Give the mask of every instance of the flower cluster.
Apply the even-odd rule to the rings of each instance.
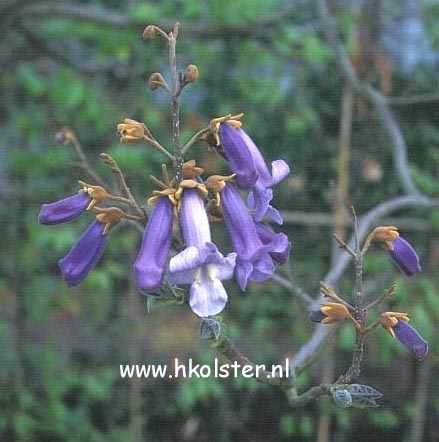
[[[107,242],[107,234],[113,226],[117,224],[121,219],[129,217],[122,210],[116,207],[101,208],[96,205],[113,197],[101,186],[95,186],[80,182],[82,189],[76,194],[51,204],[44,204],[39,213],[38,220],[41,225],[53,225],[62,224],[80,217],[87,211],[94,209],[99,212],[95,219],[83,233],[67,255],[58,262],[64,280],[69,287],[77,286],[88,274],[100,259],[105,249]]]
[[[283,223],[280,213],[270,205],[273,197],[272,187],[286,177],[290,167],[282,160],[273,161],[271,174],[258,148],[241,127],[241,122],[229,116],[213,120],[209,137],[217,141],[216,147],[223,150],[233,174],[228,176],[212,175],[204,181],[201,177],[204,171],[191,160],[182,165],[182,182],[170,182],[165,172],[163,180],[153,179],[161,186],[148,201],[154,207],[144,231],[141,247],[134,265],[135,284],[141,291],[154,292],[163,287],[164,282],[176,285],[189,285],[189,305],[198,316],[205,317],[218,314],[224,309],[228,297],[222,282],[235,276],[241,290],[245,290],[249,281],[262,282],[271,277],[275,269],[274,262],[283,263],[289,259],[290,243],[285,233],[276,233],[263,222],[266,216],[279,224]],[[82,183],[83,187],[79,194],[52,204],[43,205],[39,217],[39,223],[50,225],[70,221],[93,209],[99,212],[92,224],[81,236],[68,255],[59,262],[64,281],[70,286],[75,286],[83,280],[101,257],[105,248],[108,230],[123,218],[134,219],[119,208],[104,208],[96,205],[105,200],[118,198],[111,195],[103,188]],[[208,216],[213,212],[225,222],[234,250],[224,256],[212,240]],[[126,120],[117,127],[125,141],[144,137],[146,126],[133,120]],[[177,219],[185,248],[171,253],[174,223]],[[241,196],[241,191],[248,191],[246,201]]]

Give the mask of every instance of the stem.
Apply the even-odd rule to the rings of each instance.
[[[175,160],[174,156],[163,147],[158,141],[153,138],[149,137],[145,135],[143,139],[148,143],[150,144],[166,156],[173,161]]]
[[[126,197],[126,199],[121,197],[111,196],[112,200],[129,203],[141,217],[143,219],[145,219],[145,214],[143,210],[139,206],[133,196],[125,180],[125,178],[120,168],[115,160],[111,156],[106,153],[101,153],[100,155],[104,162],[110,165],[111,169],[117,176],[119,183],[119,187],[122,192]]]
[[[210,127],[207,127],[202,129],[195,134],[193,136],[183,147],[181,150],[182,155],[184,155],[187,151],[196,141],[200,139],[201,136],[209,132],[210,131]]]
[[[182,172],[183,160],[180,142],[180,132],[179,109],[179,95],[178,97],[179,83],[176,62],[176,35],[178,31],[178,24],[176,24],[173,31],[169,33],[169,56],[171,79],[171,106],[172,128],[172,134],[174,150],[174,154],[173,163],[175,180],[178,185],[182,179]]]
[[[91,178],[100,186],[105,187],[105,183],[99,175],[93,170],[88,161],[85,155],[81,145],[75,135],[73,135],[72,143],[79,159],[79,163],[75,163],[79,167]]]

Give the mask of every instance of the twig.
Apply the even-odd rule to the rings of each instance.
[[[420,94],[409,96],[391,97],[387,97],[387,103],[391,105],[401,105],[422,104],[432,102],[439,101],[439,93],[429,93],[425,94]]]
[[[105,181],[95,172],[89,163],[85,155],[81,145],[75,135],[71,130],[70,132],[71,136],[70,139],[74,147],[76,152],[79,159],[79,162],[73,164],[80,168],[93,180],[100,186],[105,187],[106,185]]]
[[[341,249],[345,250],[351,257],[355,258],[356,256],[356,254],[348,244],[337,235],[339,234],[333,233],[333,236],[336,241]]]
[[[252,367],[252,375],[260,382],[272,386],[278,386],[288,385],[288,378],[286,373],[285,378],[273,377],[271,371],[261,369],[261,367],[257,368],[257,364],[253,363],[236,348],[235,344],[231,338],[224,336],[222,336],[218,345],[217,350],[231,361],[239,363],[242,366],[247,365]],[[259,374],[258,378],[255,374]],[[248,374],[250,375],[250,371]]]
[[[312,309],[312,306],[315,305],[315,301],[306,291],[299,287],[290,279],[288,279],[276,273],[275,272],[271,278],[287,289],[293,294],[303,301],[308,307],[308,308]]]
[[[298,396],[297,391],[294,387],[287,391],[288,400],[290,405],[297,408],[302,407],[308,403],[322,396],[326,395],[330,395],[330,389],[332,385],[328,384],[324,384],[319,386],[313,387],[306,391],[306,392],[299,395]]]
[[[210,131],[210,127],[207,127],[202,129],[195,134],[193,136],[183,147],[181,150],[182,155],[184,155],[188,150],[196,141],[200,140],[202,136]]]
[[[407,150],[407,146],[400,127],[389,107],[385,97],[377,90],[370,85],[364,82],[357,76],[351,63],[342,45],[334,22],[326,0],[315,0],[316,6],[322,26],[324,32],[329,43],[332,48],[341,72],[354,90],[366,100],[375,106],[379,116],[380,121],[387,132],[392,142],[395,167],[400,179],[400,183],[407,194],[420,195],[420,193],[412,179],[408,162]]]
[[[143,210],[139,206],[133,196],[125,180],[125,178],[120,168],[117,163],[109,154],[105,153],[101,153],[100,155],[104,162],[110,165],[111,169],[116,175],[118,179],[119,185],[122,192],[126,197],[126,200],[134,209],[144,220],[146,216]]]
[[[169,158],[170,160],[175,161],[175,160],[174,156],[154,138],[152,137],[145,136],[143,137],[144,141],[148,143],[154,147],[159,151]]]

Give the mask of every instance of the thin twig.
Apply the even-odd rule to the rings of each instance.
[[[137,203],[132,194],[125,180],[125,178],[120,168],[117,163],[109,154],[105,153],[101,153],[100,155],[104,162],[110,165],[111,169],[116,175],[118,179],[119,184],[121,191],[126,197],[127,201],[140,216],[143,219],[145,219],[145,214],[144,212]]]
[[[289,373],[285,373],[285,378],[274,376],[272,376],[272,372],[264,369],[251,361],[238,350],[234,342],[230,337],[222,336],[218,345],[217,350],[231,361],[236,362],[241,366],[252,366],[252,371],[247,373],[248,375],[252,374],[259,382],[273,386],[280,386],[289,385],[288,378]]]
[[[93,180],[100,186],[105,187],[106,185],[105,181],[94,171],[87,159],[85,155],[81,145],[76,137],[72,131],[71,134],[71,138],[70,138],[79,159],[79,163],[73,163],[80,168]]]
[[[337,29],[331,14],[326,0],[315,0],[316,6],[324,33],[334,53],[341,72],[354,90],[366,100],[375,106],[381,123],[388,134],[392,142],[395,167],[400,179],[400,183],[407,194],[421,195],[412,178],[408,162],[407,147],[402,131],[389,106],[385,97],[377,90],[367,83],[363,82],[357,75],[349,58],[344,49],[339,37]]]
[[[182,155],[184,155],[192,145],[202,137],[202,136],[210,131],[210,127],[207,127],[202,129],[195,134],[193,136],[183,147],[181,150]]]

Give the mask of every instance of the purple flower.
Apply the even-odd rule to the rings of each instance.
[[[242,136],[242,129],[238,129],[227,123],[221,123],[219,127],[219,135],[224,154],[232,170],[236,175],[236,183],[239,188],[247,190],[254,186],[258,178],[258,175],[255,164],[245,140]]]
[[[255,282],[261,282],[271,277],[274,271],[274,267],[272,259],[268,253],[273,250],[270,245],[264,245],[259,236],[255,224],[238,192],[234,186],[227,183],[221,191],[221,197],[222,207],[227,228],[237,255],[236,266],[236,278],[241,289],[245,290],[248,279]]]
[[[106,224],[95,219],[83,233],[67,255],[59,261],[59,266],[61,270],[62,276],[67,285],[71,287],[78,285],[88,274],[96,264],[104,252],[107,241],[107,236],[104,232]]]
[[[84,213],[92,200],[88,193],[84,192],[79,193],[51,204],[44,204],[39,212],[38,221],[40,224],[47,225],[53,225],[67,222],[79,217]]]
[[[267,226],[261,223],[255,223],[257,232],[260,239],[264,245],[268,245],[271,247],[268,251],[269,254],[273,259],[281,264],[285,263],[288,259],[291,246],[287,236],[283,233],[275,233]]]
[[[246,190],[251,189],[248,199],[248,205],[254,212],[254,219],[260,223],[266,214],[277,223],[282,225],[283,221],[279,212],[269,204],[274,196],[271,187],[279,183],[289,174],[290,170],[286,162],[282,160],[276,160],[272,162],[272,170],[270,174],[264,159],[258,148],[251,138],[242,129],[234,127],[226,123],[221,123],[219,129],[219,133],[222,145],[226,158],[230,165],[233,172],[236,173],[236,182],[238,187]]]
[[[393,245],[393,250],[389,250],[389,254],[394,261],[398,264],[401,269],[407,276],[411,276],[415,274],[420,273],[421,269],[419,258],[416,252],[412,246],[403,238],[399,236],[389,242]]]
[[[402,319],[398,319],[396,325],[392,326],[392,328],[394,335],[400,342],[406,346],[408,350],[412,352],[419,361],[423,360],[427,356],[429,348],[428,342],[418,333],[419,332]]]
[[[278,224],[282,224],[283,221],[277,209],[273,208],[270,204],[273,197],[272,187],[282,181],[289,173],[290,169],[287,163],[283,160],[276,160],[271,163],[272,169],[271,174],[268,169],[264,159],[258,148],[251,138],[242,130],[240,130],[240,135],[246,144],[254,161],[259,177],[249,195],[248,202],[249,207],[255,211],[254,218],[259,223],[267,215]]]
[[[203,201],[194,189],[185,189],[182,198],[180,217],[180,221],[183,237],[187,248],[171,259],[169,265],[169,282],[176,284],[191,284],[189,304],[194,312],[200,317],[204,317],[221,313],[227,302],[227,294],[221,282],[232,277],[237,253],[231,253],[224,257],[218,250],[216,245],[212,243],[209,224]]]
[[[171,202],[168,198],[164,197],[159,199],[150,217],[144,233],[141,248],[134,265],[135,284],[140,290],[149,291],[153,290],[159,287],[163,279],[167,259],[171,244],[172,236],[173,210]]]

